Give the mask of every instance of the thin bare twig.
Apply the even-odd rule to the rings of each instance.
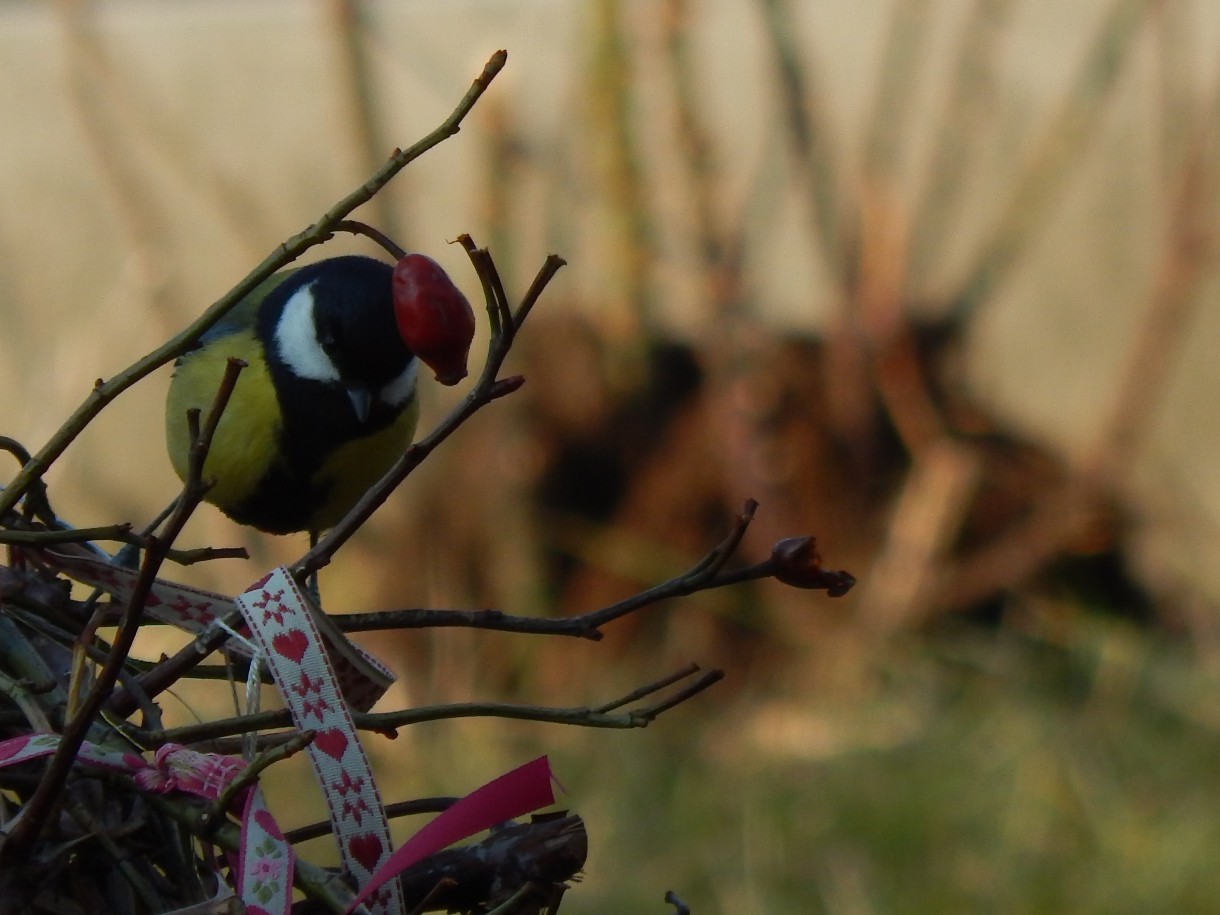
[[[757,502],[748,500],[727,537],[684,573],[615,603],[584,614],[563,618],[545,618],[517,616],[493,609],[405,609],[349,614],[333,617],[334,623],[344,632],[357,632],[438,627],[475,628],[497,631],[583,638],[595,641],[603,638],[601,627],[623,616],[671,598],[773,576],[792,586],[827,590],[830,596],[842,596],[854,581],[848,573],[822,569],[810,538],[793,538],[776,545],[769,559],[727,572],[723,567],[737,549],[756,511]]]
[[[223,622],[226,626],[213,624],[204,634],[193,640],[173,655],[155,665],[136,679],[135,683],[138,689],[122,689],[113,694],[106,706],[107,712],[117,719],[124,719],[137,708],[140,695],[154,697],[165,691],[199,665],[201,661],[230,639],[229,627],[240,625],[240,615],[235,609]]]
[[[263,750],[230,782],[226,786],[212,803],[210,810],[205,813],[201,822],[206,827],[208,823],[215,823],[223,821],[234,801],[251,785],[256,782],[263,771],[273,764],[296,754],[311,744],[316,736],[316,731],[308,730],[294,735],[283,743]]]
[[[846,593],[855,582],[850,573],[823,569],[812,537],[789,538],[775,545],[768,560],[727,571],[723,567],[736,551],[753,518],[758,503],[748,499],[727,536],[685,573],[610,605],[584,614],[561,619],[514,616],[495,609],[477,610],[407,609],[337,615],[331,619],[344,633],[438,627],[476,628],[496,631],[584,638],[595,642],[603,637],[601,627],[626,615],[668,599],[763,578],[774,578],[793,587],[823,589],[833,598]],[[227,640],[228,634],[217,626],[209,635],[198,639],[142,674],[136,682],[143,695],[155,696],[195,670],[203,659]],[[638,699],[694,672],[697,667],[674,675],[673,680],[659,682],[595,710],[602,713]],[[136,694],[126,690],[116,693],[108,705],[108,712],[123,718],[135,709]],[[248,731],[281,725],[251,722]]]
[[[449,796],[438,796],[398,802],[385,805],[385,813],[387,818],[391,819],[408,816],[442,812],[457,802],[461,798]],[[332,834],[333,827],[329,820],[314,823],[284,832],[285,841],[293,845]]]
[[[378,244],[392,256],[398,261],[408,253],[392,239],[390,235],[366,223],[355,220],[342,220],[334,226],[335,230],[365,236]]]
[[[10,545],[33,546],[44,546],[68,543],[82,543],[100,540],[144,545],[145,539],[132,532],[132,524],[125,523],[88,528],[56,529],[50,530],[39,528],[28,529],[24,527],[13,526],[0,531],[0,543]]]
[[[629,729],[645,727],[666,710],[706,689],[723,677],[722,671],[712,670],[701,674],[680,690],[649,706],[638,707],[618,713],[601,711],[602,706],[551,707],[512,703],[476,702],[444,704],[383,712],[352,712],[357,728],[386,735],[394,735],[399,728],[434,720],[473,717],[495,717],[607,729]],[[127,734],[143,746],[154,747],[169,742],[191,745],[203,741],[255,731],[292,727],[290,712],[280,709],[168,729],[131,729]],[[674,677],[666,676],[644,688],[633,690],[632,694],[650,695],[672,684]],[[615,699],[603,705],[612,709],[619,708],[624,700]],[[698,668],[685,668],[684,673],[698,673]]]

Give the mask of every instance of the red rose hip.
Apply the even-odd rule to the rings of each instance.
[[[474,332],[474,314],[470,303],[437,262],[423,254],[408,254],[399,260],[393,272],[392,291],[397,326],[404,342],[419,358],[435,372],[437,380],[446,385],[456,384],[467,375],[467,361]]]

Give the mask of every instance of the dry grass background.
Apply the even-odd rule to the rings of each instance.
[[[510,66],[459,136],[411,167],[363,216],[441,262],[468,291],[476,286],[461,253],[444,242],[464,231],[490,247],[517,290],[550,250],[568,259],[514,359],[528,386],[469,425],[386,507],[322,578],[330,609],[491,605],[540,614],[588,608],[682,569],[716,539],[746,495],[763,503],[745,552],[753,558],[786,533],[816,533],[830,565],[853,570],[862,584],[842,603],[766,586],[716,594],[618,626],[609,646],[553,646],[446,631],[376,646],[405,676],[408,702],[514,694],[561,703],[592,701],[693,657],[731,672],[725,693],[642,734],[564,734],[485,722],[419,728],[382,758],[410,771],[400,793],[448,792],[458,772],[471,785],[526,746],[551,748],[593,833],[589,881],[568,903],[577,911],[657,911],[669,885],[703,911],[1110,911],[1189,910],[1218,837],[1189,801],[1216,793],[1208,769],[1189,765],[1214,743],[1217,567],[1216,391],[1215,226],[1220,13],[1203,0],[743,2],[153,3],[61,2],[0,7],[0,430],[37,447],[89,388],[177,330],[272,248],[444,116],[492,49],[507,47]],[[161,444],[162,375],[130,392],[95,424],[49,475],[58,510],[80,525],[149,518],[176,490]],[[217,513],[201,513],[187,534],[195,543],[251,545],[253,563],[187,571],[182,577],[232,592],[304,545],[240,532]],[[1190,842],[1163,862],[1152,851],[1170,842],[1173,810]],[[1180,782],[1143,778],[1168,763]],[[431,391],[424,422],[446,405]]]

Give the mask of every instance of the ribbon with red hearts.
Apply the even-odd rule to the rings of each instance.
[[[287,569],[278,567],[234,600],[262,651],[278,690],[298,729],[317,733],[307,752],[324,794],[344,869],[364,886],[389,857],[392,849],[388,825],[367,756],[360,742],[352,716],[337,687],[335,674],[323,645],[316,621],[324,615],[310,604]],[[382,884],[368,900],[369,910],[386,915],[396,915],[402,911],[401,896],[397,880]]]
[[[321,615],[316,625],[334,668],[340,690],[350,706],[363,712],[370,709],[395,680],[394,676],[380,661],[354,644],[328,619]],[[234,601],[222,595],[157,578],[146,601],[146,612],[153,618],[197,635],[218,620],[224,619],[234,611]],[[66,544],[50,548],[21,548],[20,553],[28,561],[49,566],[85,584],[101,589],[119,601],[126,601],[133,591],[138,572],[104,561],[84,547],[76,544]],[[249,656],[249,650],[236,639],[231,639],[224,645],[223,651]]]
[[[286,569],[279,567],[232,601],[222,595],[157,580],[146,604],[149,615],[197,634],[238,608],[298,729],[316,732],[307,752],[323,790],[344,866],[362,888],[355,902],[380,915],[397,915],[403,910],[397,874],[427,855],[496,824],[553,803],[549,765],[545,756],[485,784],[431,822],[393,854],[387,821],[367,757],[357,735],[350,709],[368,710],[394,679],[382,664],[352,644],[322,612],[313,608]],[[293,854],[255,784],[245,795],[241,851],[234,865],[235,886],[248,911],[261,915],[287,915],[292,903]],[[140,754],[102,748],[86,743],[79,752],[83,762],[133,774],[141,788],[164,793],[178,789],[214,800],[245,764],[237,759],[203,754],[174,744],[159,748],[151,765]],[[72,546],[20,551],[31,561],[43,563],[125,601],[133,590],[136,572],[104,562],[81,547]],[[56,734],[36,734],[0,742],[0,767],[51,754],[60,741]],[[251,650],[238,639],[229,639],[224,650],[248,655]]]

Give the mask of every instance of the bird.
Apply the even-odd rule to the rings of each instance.
[[[463,378],[475,320],[469,303],[436,262],[421,254],[408,254],[394,266],[375,258],[358,255],[337,256],[271,275],[176,361],[166,400],[166,441],[171,464],[180,478],[187,480],[191,442],[187,413],[194,407],[207,417],[231,356],[245,362],[212,439],[200,476],[210,487],[203,496],[236,522],[276,535],[307,531],[313,536],[334,526],[410,445],[418,418],[417,380],[421,362],[433,370],[441,384],[455,384]]]

